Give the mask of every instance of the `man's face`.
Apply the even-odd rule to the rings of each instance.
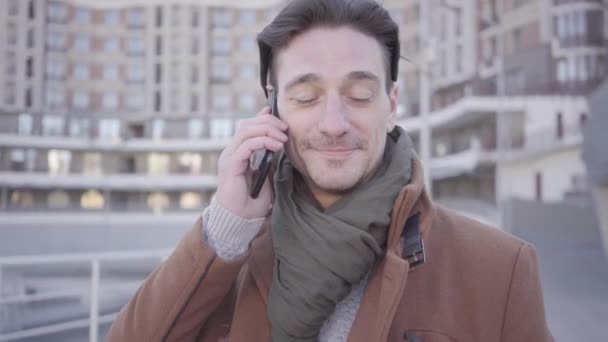
[[[286,147],[287,154],[292,163],[313,189],[331,193],[339,193],[350,189],[371,177],[382,158],[387,133],[394,128],[398,91],[395,86],[387,95],[385,64],[380,44],[373,38],[346,27],[336,28],[315,28],[296,37],[278,54],[277,77],[279,115],[289,126],[289,140]]]

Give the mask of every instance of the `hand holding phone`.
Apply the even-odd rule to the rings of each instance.
[[[274,158],[282,151],[287,140],[287,124],[278,118],[276,92],[270,91],[268,96],[269,104],[253,117],[240,121],[233,138],[222,152],[218,160],[218,184],[215,198],[223,207],[242,218],[249,219],[263,217],[267,214],[270,206],[272,189],[270,184],[266,181]]]

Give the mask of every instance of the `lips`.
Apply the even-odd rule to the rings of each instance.
[[[355,149],[332,149],[330,150],[316,150],[317,152],[326,158],[333,159],[345,159],[347,158],[354,153]]]

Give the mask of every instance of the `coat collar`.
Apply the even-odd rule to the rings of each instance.
[[[402,258],[403,244],[403,231],[408,219],[418,214],[421,234],[423,239],[428,236],[434,212],[434,207],[425,190],[421,162],[417,159],[413,159],[411,181],[402,188],[395,202],[392,213],[392,218],[387,237],[387,252],[378,264],[373,268],[371,277],[348,341],[357,341],[384,340],[402,294],[406,283],[409,270],[409,263]],[[261,235],[254,241],[248,263],[250,271],[266,304],[267,302],[273,274],[274,260],[274,254],[270,229],[270,216],[268,216],[264,224]],[[369,318],[375,319],[376,324],[369,325]]]

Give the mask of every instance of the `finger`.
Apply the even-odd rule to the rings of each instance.
[[[284,142],[288,141],[288,136],[282,131],[276,127],[268,124],[261,124],[247,127],[242,129],[235,134],[234,142],[237,146],[246,140],[252,138],[262,136],[268,136]]]
[[[238,132],[249,127],[259,125],[271,125],[281,130],[286,130],[288,126],[285,122],[273,116],[269,115],[263,115],[237,121],[236,128],[235,132]]]
[[[249,161],[250,157],[255,151],[263,149],[267,149],[274,152],[279,152],[283,150],[284,143],[280,141],[266,136],[262,136],[249,139],[243,142],[236,150],[234,154],[235,158],[242,162],[245,161]]]

